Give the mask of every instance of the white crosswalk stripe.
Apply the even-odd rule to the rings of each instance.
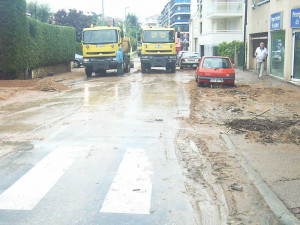
[[[9,188],[4,192],[0,196],[0,209],[17,210],[32,210],[47,193],[56,183],[65,172],[73,163],[74,161],[82,151],[82,148],[70,147],[59,147],[50,153],[35,166]]]
[[[100,212],[107,213],[149,214],[151,205],[152,183],[151,177],[153,173],[152,170],[151,165],[144,150],[135,148],[128,148],[118,170],[116,177],[115,177],[107,195],[105,199]]]

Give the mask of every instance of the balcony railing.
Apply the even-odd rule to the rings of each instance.
[[[176,4],[190,4],[191,2],[191,0],[173,0],[170,5],[170,9]]]
[[[243,31],[241,30],[213,30],[212,33],[240,33]]]
[[[171,12],[170,17],[171,17],[175,14],[190,14],[191,12],[191,10],[173,10],[175,11]]]
[[[241,15],[242,13],[242,3],[240,2],[215,2],[217,3],[213,3],[207,10],[207,16],[210,17],[221,15]]]

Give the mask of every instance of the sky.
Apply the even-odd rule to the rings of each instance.
[[[139,18],[141,22],[145,22],[145,18],[153,15],[160,14],[164,6],[169,0],[104,0],[104,12],[105,16],[108,16],[116,18],[125,18],[125,7],[128,7],[127,12],[136,14]],[[54,13],[60,9],[75,9],[84,11],[85,13],[93,11],[99,14],[102,13],[102,0],[82,0],[78,1],[74,0],[33,0],[31,1],[36,1],[39,3],[47,3],[50,7]],[[27,0],[29,3],[31,0]]]

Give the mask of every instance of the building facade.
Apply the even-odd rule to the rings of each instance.
[[[256,64],[255,51],[260,42],[264,42],[269,51],[269,55],[266,66],[267,73],[273,76],[286,81],[291,81],[300,82],[300,1],[298,0],[248,0],[248,14],[247,37],[248,41],[247,62],[248,69],[256,69]]]
[[[152,26],[153,27],[157,27],[161,24],[159,23],[160,15],[153,15],[155,16],[147,17],[146,20],[146,27]]]
[[[199,52],[201,56],[211,56],[217,54],[218,45],[224,41],[229,42],[236,40],[243,41],[244,10],[244,0],[197,0],[192,4],[192,8],[196,8],[196,12],[192,16],[190,22],[190,50],[192,51]]]
[[[191,0],[171,0],[171,1],[167,3],[161,13],[160,20],[161,26],[166,26],[166,25],[172,28],[175,28],[175,30],[180,32],[181,34],[181,49],[183,49],[187,50],[189,46],[189,22],[191,14]]]

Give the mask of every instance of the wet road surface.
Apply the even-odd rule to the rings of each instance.
[[[196,224],[197,217],[194,213],[184,186],[184,178],[175,154],[174,138],[179,128],[179,117],[189,116],[189,100],[183,85],[192,78],[191,73],[178,71],[174,74],[167,74],[163,71],[155,70],[149,74],[133,73],[120,78],[110,74],[105,77],[96,77],[76,83],[72,90],[25,103],[5,105],[0,111],[6,113],[0,116],[0,129],[1,147],[7,151],[0,159],[0,225],[47,224],[98,224],[187,224]]]

